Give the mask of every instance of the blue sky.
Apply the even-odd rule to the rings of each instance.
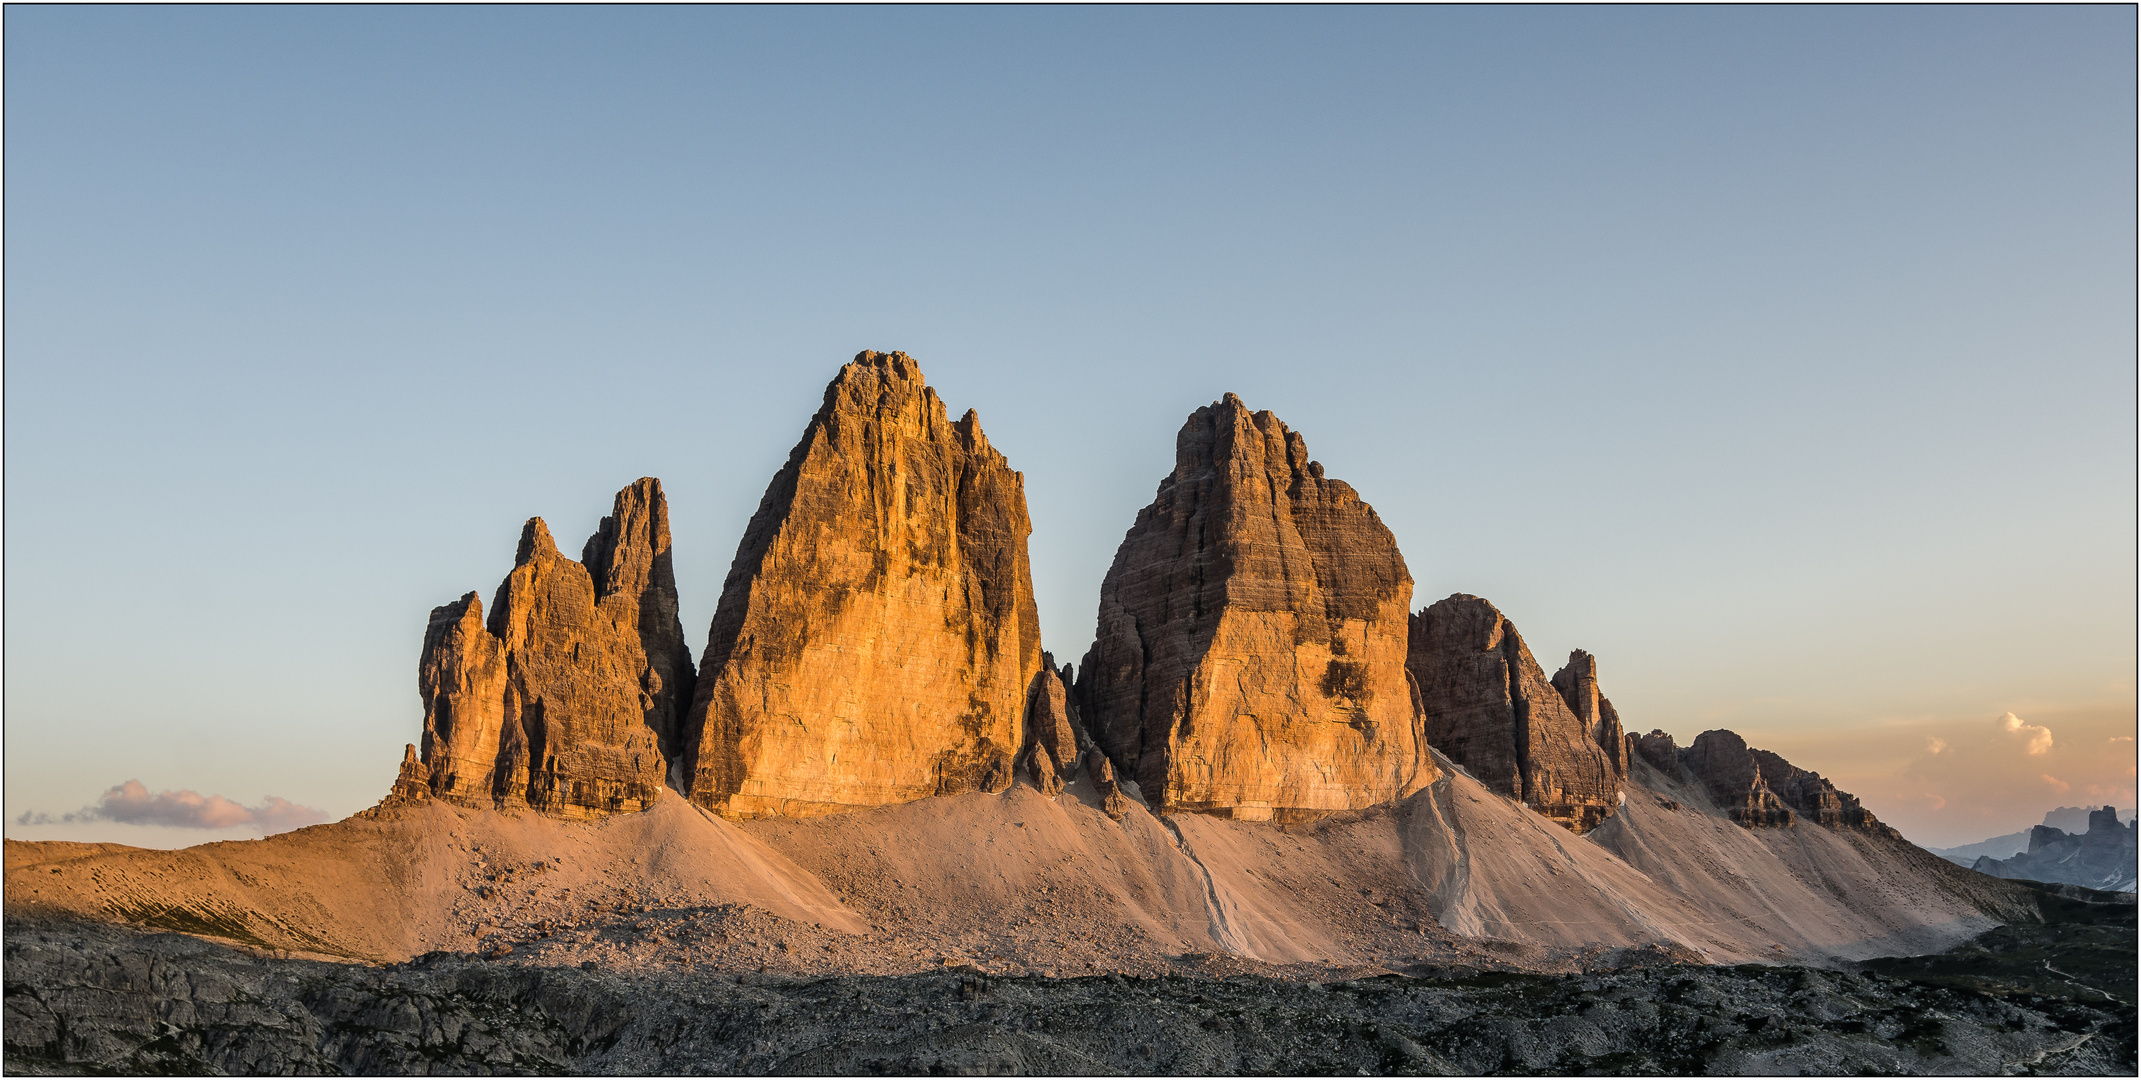
[[[10,8],[6,28],[5,762],[7,834],[189,843],[206,834],[118,825],[19,827],[21,813],[73,811],[127,780],[256,803],[270,794],[342,816],[377,799],[420,724],[414,665],[428,608],[503,576],[523,517],[540,513],[570,549],[633,477],[659,475],[671,498],[687,631],[697,648],[742,527],[839,364],[863,347],[912,352],[955,412],[971,406],[1027,483],[1043,634],[1059,657],[1082,655],[1112,549],[1167,469],[1182,417],[1228,390],[1280,415],[1392,525],[1417,581],[1415,607],[1458,590],[1494,599],[1547,662],[1587,647],[1627,722],[1680,736],[1726,725],[1834,778],[1916,839],[1961,843],[2033,823],[2052,805],[2132,800],[2135,708],[2135,14],[2131,8]],[[2005,714],[2055,733],[2048,752],[2009,725]]]

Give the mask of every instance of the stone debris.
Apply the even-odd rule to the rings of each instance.
[[[1530,974],[1495,965],[1267,974],[1232,971],[1221,957],[1181,957],[1179,971],[1138,974],[1106,970],[1065,978],[997,973],[950,954],[931,970],[898,976],[799,977],[772,972],[556,964],[504,954],[487,962],[469,954],[435,953],[383,968],[257,956],[173,934],[9,925],[4,1066],[9,1073],[231,1074],[924,1075],[1481,1075],[1895,1075],[2132,1074],[2134,1057],[2132,1005],[2094,987],[2132,993],[2108,978],[2070,984],[2019,963],[1994,966],[1991,977],[1951,972],[1959,957],[1915,980],[1907,970],[1844,971],[1794,966],[1703,967],[1634,956],[1571,974]]]

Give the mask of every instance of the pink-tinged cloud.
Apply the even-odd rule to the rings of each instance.
[[[1915,841],[1945,848],[2025,829],[2042,821],[2044,813],[2064,803],[2135,806],[2135,718],[2130,704],[2086,709],[2034,707],[2025,716],[1989,710],[1973,718],[1931,718],[1868,726],[1778,751],[1797,764],[1804,758],[1841,788],[1865,798],[1867,807]]]
[[[2029,755],[2042,755],[2050,751],[2053,745],[2053,736],[2049,728],[2027,723],[2011,712],[2003,714],[2002,721],[2003,730],[2026,740],[2025,749]]]
[[[96,804],[58,817],[41,813],[23,813],[16,822],[23,825],[77,824],[100,822],[202,829],[229,829],[247,826],[258,827],[264,833],[276,833],[328,821],[326,812],[267,795],[260,805],[249,807],[219,795],[204,796],[191,790],[151,792],[137,780],[131,780],[107,790]]]

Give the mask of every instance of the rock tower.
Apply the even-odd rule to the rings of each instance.
[[[1616,811],[1626,773],[1626,744],[1617,715],[1597,689],[1595,659],[1578,650],[1568,665],[1550,681],[1510,621],[1487,600],[1458,593],[1423,610],[1411,620],[1408,664],[1423,701],[1425,739],[1487,786],[1580,833],[1593,828]]]
[[[1304,440],[1268,411],[1253,413],[1232,393],[1191,415],[1178,434],[1175,466],[1130,528],[1102,585],[1095,643],[1078,670],[1077,702],[1092,738],[1155,810],[1200,812],[1246,820],[1293,820],[1382,803],[1410,794],[1438,777],[1419,738],[1417,710],[1404,665],[1411,578],[1389,530],[1355,492],[1308,458]]]
[[[1702,732],[1687,749],[1679,752],[1679,759],[1704,786],[1711,798],[1735,822],[1749,828],[1791,826],[1798,818],[1831,828],[1886,828],[1850,794],[1839,791],[1830,781],[1813,772],[1795,767],[1774,752],[1751,748],[1740,735],[1721,729]]]
[[[475,592],[432,611],[418,672],[426,714],[421,758],[434,796],[466,806],[525,806],[560,817],[579,818],[643,809],[659,797],[666,767],[660,743],[674,734],[681,705],[688,700],[693,673],[678,618],[666,507],[658,480],[645,477],[617,493],[613,510],[583,549],[584,565],[561,556],[541,518],[531,518],[523,528],[514,568],[498,588],[488,620]]]
[[[816,815],[1009,784],[1042,654],[1027,549],[1030,528],[1021,475],[989,444],[973,411],[955,422],[907,354],[863,352],[841,370],[786,464],[773,479],[739,547],[718,604],[681,742],[687,794],[695,802],[731,818]]]

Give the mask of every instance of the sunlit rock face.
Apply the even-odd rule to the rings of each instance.
[[[727,816],[814,815],[1008,785],[1041,655],[1027,548],[1030,525],[1020,476],[988,442],[973,412],[954,423],[911,357],[865,351],[841,370],[752,520],[724,585],[682,737],[686,791],[694,802]]]
[[[640,673],[641,707],[666,759],[676,759],[682,719],[691,702],[695,668],[680,619],[679,598],[674,577],[667,506],[658,481],[647,477],[618,493],[611,512],[583,547],[581,562],[590,575],[605,636]]]
[[[1626,774],[1626,745],[1617,715],[1597,690],[1595,660],[1579,650],[1555,680],[1549,680],[1511,623],[1492,604],[1476,596],[1455,593],[1412,618],[1407,665],[1420,689],[1426,740],[1489,787],[1580,833],[1593,828],[1617,811]]]
[[[504,795],[498,771],[503,733],[507,670],[503,644],[486,629],[480,596],[472,591],[456,601],[431,610],[419,667],[419,689],[426,708],[421,756],[434,794],[441,799],[471,807],[491,806]],[[516,797],[524,797],[526,780],[524,770],[515,789]]]
[[[1366,502],[1308,458],[1304,440],[1269,412],[1251,412],[1235,395],[1193,412],[1178,434],[1176,466],[1130,528],[1102,585],[1095,644],[1079,668],[1076,698],[1091,736],[1156,810],[1201,812],[1247,820],[1294,820],[1386,802],[1413,792],[1438,777],[1419,738],[1415,702],[1404,670],[1406,619],[1412,581],[1391,534]]]
[[[465,806],[526,806],[557,817],[582,818],[643,809],[659,797],[666,767],[660,744],[663,732],[674,732],[680,704],[689,700],[692,672],[677,613],[666,509],[659,482],[647,477],[623,489],[584,553],[596,572],[561,555],[540,517],[525,523],[513,570],[499,586],[488,619],[475,592],[432,611],[419,668],[419,687],[426,709],[422,762],[433,794]]]

